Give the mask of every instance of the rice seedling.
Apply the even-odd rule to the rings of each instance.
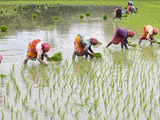
[[[2,110],[1,115],[1,120],[5,120],[4,117],[4,112]]]
[[[38,114],[36,114],[35,120],[38,120]]]
[[[94,109],[97,110],[99,100],[97,99],[95,100],[94,101]]]
[[[1,28],[1,32],[7,32],[8,28],[6,25],[1,25],[0,30]]]

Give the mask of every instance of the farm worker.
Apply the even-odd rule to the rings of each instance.
[[[98,44],[98,40],[95,38],[90,38],[88,43],[86,40],[85,42],[82,36],[81,35],[77,35],[76,39],[75,37],[74,45],[74,49],[73,58],[75,58],[75,56],[84,56],[84,54],[87,59],[88,55],[91,57],[95,56],[94,55],[94,52],[91,47],[93,45],[97,45]]]
[[[0,63],[1,63],[3,58],[1,54],[0,57]]]
[[[27,64],[28,60],[36,60],[37,59],[41,64],[45,64],[45,65],[47,64],[43,61],[44,57],[46,57],[48,61],[49,58],[47,54],[46,53],[50,50],[50,46],[47,42],[43,42],[39,39],[35,39],[37,40],[34,40],[30,42],[29,41],[28,48],[26,58],[24,61],[24,64]]]
[[[114,18],[118,18],[121,19],[122,15],[122,9],[120,8],[115,8],[114,11]]]
[[[133,1],[128,1],[128,6],[132,6],[133,5]]]
[[[142,40],[149,40],[152,46],[152,42],[153,44],[155,42],[153,36],[158,34],[158,29],[150,25],[145,25],[142,32],[139,42],[139,46],[141,44]]]
[[[136,13],[136,11],[138,8],[134,6],[128,6],[127,8],[127,12],[130,14]]]
[[[135,32],[131,30],[127,30],[123,28],[118,28],[115,33],[112,39],[106,47],[108,48],[111,44],[115,44],[116,45],[120,43],[121,43],[121,47],[122,49],[124,45],[126,49],[128,49],[127,44],[130,45],[128,43],[128,39],[127,41],[128,37],[133,37],[135,34]]]

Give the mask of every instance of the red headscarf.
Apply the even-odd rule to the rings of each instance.
[[[159,31],[158,30],[157,28],[153,28],[153,32],[156,36],[157,35]]]
[[[131,30],[128,31],[128,36],[131,37],[133,37],[135,34],[135,32]]]
[[[42,43],[43,50],[46,52],[48,52],[50,50],[50,46],[47,42],[43,42],[45,43]]]
[[[95,38],[90,38],[90,43],[93,45],[97,45],[98,44],[98,40]]]

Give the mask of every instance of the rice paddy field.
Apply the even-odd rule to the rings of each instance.
[[[133,29],[137,32],[135,37],[130,41],[136,43],[138,42],[139,32],[142,26],[147,23],[159,27],[157,16],[157,12],[151,15],[155,16],[149,19],[154,21],[152,22],[145,18],[148,18],[150,12],[158,10],[157,2],[149,2],[147,0],[142,2],[135,1],[135,3],[143,6],[136,15],[130,16],[121,20],[112,20],[113,15],[112,12],[117,5],[125,5],[127,1],[124,2],[120,1],[109,2],[103,1],[96,5],[91,5],[97,2],[95,1],[83,1],[79,2],[73,1],[54,1],[56,2],[50,1],[46,4],[42,1],[40,1],[41,4],[34,3],[29,5],[29,1],[13,1],[7,2],[1,1],[2,8],[6,5],[4,9],[0,10],[0,25],[7,25],[7,32],[0,32],[0,52],[3,56],[3,61],[0,65],[0,119],[3,120],[160,120],[160,64],[159,60],[160,56],[160,46],[156,44],[149,46],[149,42],[145,41],[142,47],[130,47],[127,51],[121,50],[120,46],[114,46],[114,45],[107,49],[105,47],[107,43],[111,40],[115,29],[119,26],[123,26],[127,28]],[[30,61],[27,66],[22,65],[25,57],[28,41],[39,38],[51,44],[51,50],[48,54],[50,56],[57,52],[61,52],[63,56],[63,60],[60,62],[48,62],[48,66],[41,65],[36,61]],[[104,44],[93,48],[94,51],[102,53],[102,58],[84,59],[82,57],[72,60],[73,46],[74,39],[78,33],[88,37],[95,37]],[[144,13],[144,22],[140,19]],[[74,4],[82,4],[78,6]],[[148,9],[144,9],[146,5]]]

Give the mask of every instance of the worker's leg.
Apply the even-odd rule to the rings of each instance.
[[[121,47],[123,50],[123,43],[121,41]]]
[[[153,44],[154,43],[156,42],[152,36],[150,42],[151,47]]]
[[[124,45],[126,50],[127,48],[128,50],[127,44],[125,42],[121,42],[121,46],[122,50]]]
[[[124,43],[125,49],[128,49],[127,45],[128,44]]]

